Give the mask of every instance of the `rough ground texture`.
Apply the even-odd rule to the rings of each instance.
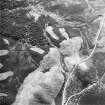
[[[52,58],[58,58],[57,54],[53,55],[49,54],[51,48],[56,48],[59,50],[61,47],[60,43],[66,40],[71,39],[74,37],[81,37],[83,41],[80,50],[78,51],[79,55],[82,60],[87,58],[85,62],[87,68],[77,65],[72,75],[69,67],[69,63],[66,65],[64,60],[65,56],[69,56],[61,53],[60,58],[62,59],[60,63],[64,65],[58,75],[64,76],[61,78],[65,78],[64,83],[57,78],[51,78],[47,75],[44,75],[44,78],[48,76],[52,80],[54,80],[63,84],[58,84],[53,81],[52,83],[54,86],[54,91],[52,86],[51,83],[48,83],[49,93],[46,88],[47,93],[48,96],[51,91],[54,96],[54,100],[56,105],[105,105],[105,18],[105,0],[0,0],[0,105],[10,105],[16,101],[17,94],[19,94],[21,86],[28,86],[23,82],[27,80],[28,75],[40,69],[41,72],[45,73],[50,71],[51,67],[55,65],[55,59]],[[65,44],[62,48],[65,51],[69,51],[71,57],[71,49],[77,50],[78,45],[75,41],[73,45],[74,46]],[[52,98],[48,100],[46,98],[41,101],[39,101],[41,97],[39,97],[37,105],[54,105],[50,102]],[[31,103],[26,105],[36,105],[34,101],[35,101],[34,97]],[[33,50],[30,49],[36,46],[38,48]],[[53,92],[57,91],[58,88],[59,92],[56,92],[56,96]],[[41,84],[45,82],[42,78]],[[36,81],[34,84],[38,87]],[[57,60],[58,65],[60,60]],[[72,67],[73,67],[77,64],[73,64]],[[34,76],[30,78],[33,80]],[[60,74],[62,70],[63,74]],[[49,55],[46,57],[47,53]],[[68,61],[70,63],[73,61]],[[69,76],[71,78],[68,80]],[[61,104],[64,102],[65,104]],[[40,50],[39,52],[38,47]]]

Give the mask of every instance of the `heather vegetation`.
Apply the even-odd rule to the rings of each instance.
[[[105,105],[105,1],[103,0],[1,0],[0,3],[0,105]]]

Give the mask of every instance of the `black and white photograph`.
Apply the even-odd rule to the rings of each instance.
[[[105,0],[0,0],[0,105],[105,105]]]

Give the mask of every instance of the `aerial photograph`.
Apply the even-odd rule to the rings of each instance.
[[[105,105],[105,0],[0,0],[0,105]]]

